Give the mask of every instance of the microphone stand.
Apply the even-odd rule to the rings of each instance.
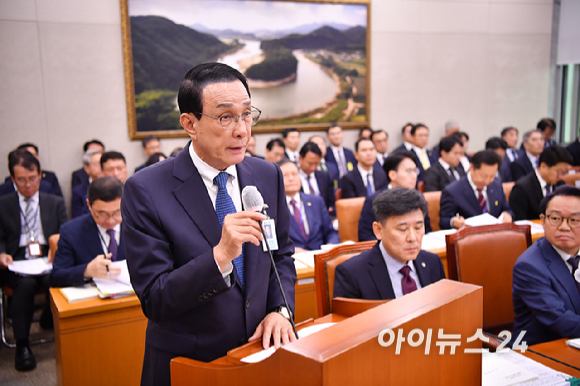
[[[289,314],[290,318],[289,320],[293,329],[296,339],[300,339],[299,338],[294,321],[294,317],[293,313],[288,304],[284,289],[283,288],[275,262],[267,240],[263,226],[262,221],[259,221],[261,231],[263,235],[265,240],[265,244],[270,257],[272,266],[273,266],[274,270],[284,302],[286,308]],[[265,203],[261,213],[267,216],[266,209],[268,207]]]

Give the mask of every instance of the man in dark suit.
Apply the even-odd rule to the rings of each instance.
[[[463,153],[463,145],[460,139],[454,136],[450,136],[442,138],[438,146],[440,158],[435,162],[431,166],[424,174],[423,179],[425,186],[425,191],[442,191],[448,185],[453,182],[458,180],[466,174],[460,163],[460,158]]]
[[[357,161],[352,151],[343,147],[342,145],[343,139],[343,130],[337,123],[331,123],[327,129],[327,137],[331,145],[327,149],[325,159],[327,165],[332,164],[339,170],[339,180],[349,172],[355,169]]]
[[[298,164],[299,151],[300,141],[300,131],[295,128],[285,128],[282,133],[283,141],[285,145],[285,157]]]
[[[383,168],[389,182],[386,189],[390,189],[396,187],[401,187],[409,189],[415,189],[418,171],[415,161],[415,156],[413,152],[401,151],[396,153],[391,154],[385,161]],[[377,192],[366,198],[360,216],[358,227],[358,235],[359,241],[377,240],[373,229],[373,224],[376,220],[372,208],[374,199],[381,192]],[[425,213],[425,233],[432,232],[431,228],[429,214]]]
[[[473,156],[470,169],[466,176],[457,181],[450,184],[442,191],[440,202],[440,229],[460,228],[464,226],[466,218],[488,213],[494,217],[501,218],[504,223],[512,221],[513,214],[506,200],[501,183],[494,178],[501,163],[499,155],[489,149],[477,153]]]
[[[121,230],[121,224],[122,220],[120,208],[123,185],[116,177],[103,177],[94,180],[88,188],[88,206],[90,213],[81,216],[65,224],[60,230],[60,236],[51,274],[50,283],[52,287],[63,287],[77,285],[81,285],[95,277],[100,278],[111,278],[110,274],[119,274],[118,267],[108,267],[112,261],[125,260],[125,250]]]
[[[355,168],[344,176],[341,180],[340,185],[342,189],[342,198],[365,197],[371,195],[375,192],[383,189],[388,184],[386,175],[382,169],[374,166],[376,162],[376,151],[371,140],[367,138],[359,138],[355,144],[355,156],[358,162]]]
[[[327,147],[325,139],[321,136],[315,135],[309,138],[309,142],[315,143],[319,148],[321,152],[322,156],[317,170],[323,172],[328,173],[333,185],[333,189],[336,189],[338,187],[339,179],[339,173],[337,165],[332,163],[328,164],[325,158],[327,151]]]
[[[56,195],[63,197],[62,191],[57,178],[54,172],[49,171],[45,170],[42,170],[42,179],[49,184]],[[24,149],[28,151],[39,160],[39,151],[38,147],[34,144],[30,143],[25,143],[18,146],[16,150]]]
[[[445,278],[444,268],[438,255],[421,250],[421,244],[424,233],[424,218],[427,211],[427,204],[421,193],[415,189],[396,188],[381,191],[373,203],[373,211],[377,220],[372,226],[378,241],[372,249],[352,258],[341,264],[336,268],[333,297],[341,297],[372,300],[397,298]]]
[[[580,138],[576,138],[578,139],[576,140],[567,147],[567,149],[571,155],[573,159],[572,166],[580,166]]]
[[[82,183],[73,188],[72,192],[71,203],[72,218],[75,218],[90,212],[87,203],[87,192],[91,182],[103,176],[100,161],[103,152],[99,150],[88,150],[83,156],[84,169],[89,177],[86,183]]]
[[[294,221],[290,221],[290,230],[289,235],[295,246],[296,252],[301,252],[309,250],[318,250],[324,244],[335,244],[339,243],[338,233],[333,228],[331,220],[324,202],[321,197],[301,192],[301,180],[298,169],[291,160],[287,159],[280,162],[279,165],[283,174],[286,199],[289,212]]]
[[[388,156],[388,134],[383,130],[377,130],[373,131],[370,137],[375,147],[377,154],[377,161],[376,165],[382,169],[384,162]]]
[[[413,140],[413,136],[411,135],[411,131],[414,125],[410,122],[406,124],[401,128],[401,134],[403,139],[403,143],[398,147],[394,150],[394,152],[405,151],[412,151],[414,146]]]
[[[521,155],[517,147],[519,133],[518,129],[512,126],[508,126],[501,130],[501,138],[507,143],[506,154],[507,160],[509,161],[508,163],[514,162]]]
[[[538,159],[544,148],[544,141],[542,132],[539,130],[533,130],[525,133],[523,137],[523,146],[525,150],[523,154],[515,161],[510,164],[511,172],[514,181],[520,180],[520,178],[533,172],[538,165]]]
[[[154,135],[149,135],[142,139],[142,144],[143,152],[147,160],[154,154],[161,153],[160,138]],[[139,166],[135,169],[135,173],[143,169],[147,166],[147,161],[145,163]]]
[[[431,150],[427,150],[427,146],[429,138],[429,130],[426,125],[418,122],[411,130],[411,134],[413,137],[413,141],[414,145],[413,150],[417,157],[417,165],[420,170],[418,181],[422,181],[424,176],[424,172],[430,168],[432,164],[436,162],[438,155],[434,156]]]
[[[253,126],[259,118],[259,111],[251,106],[250,94],[245,77],[239,71],[220,63],[205,63],[197,66],[186,73],[179,90],[180,123],[192,141],[176,156],[146,168],[126,181],[121,204],[126,255],[132,283],[145,315],[149,319],[141,381],[143,385],[170,385],[170,359],[180,356],[208,362],[225,355],[230,350],[246,342],[261,339],[264,347],[269,347],[272,336],[276,347],[295,339],[289,319],[293,312],[296,275],[292,256],[294,249],[289,236],[289,213],[287,208],[282,175],[277,165],[252,157],[245,157],[245,149]],[[268,254],[263,248],[259,222],[268,220],[262,213],[242,210],[241,192],[245,186],[255,186],[269,206],[267,212],[275,226],[278,249],[273,251],[273,257],[291,309],[286,309]]]
[[[71,188],[74,189],[74,187],[83,183],[87,184],[88,188],[88,183],[89,177],[83,165],[83,167],[77,170],[72,173],[71,184]],[[83,155],[89,150],[99,150],[104,153],[105,147],[103,143],[97,139],[93,139],[93,140],[85,142],[83,146]]]
[[[532,173],[519,179],[512,189],[510,196],[509,202],[514,214],[514,220],[531,220],[540,218],[540,204],[543,198],[560,186],[564,184],[562,177],[567,174],[572,158],[566,149],[557,145],[555,145],[545,149],[539,157],[539,167]]]
[[[498,154],[502,160],[502,163],[500,169],[496,174],[498,181],[502,183],[507,182],[512,182],[513,180],[511,175],[510,164],[511,163],[509,158],[506,154],[506,150],[508,149],[507,143],[501,138],[497,137],[493,137],[487,140],[484,148],[487,150],[491,150]]]
[[[556,130],[556,123],[554,119],[548,118],[544,118],[539,121],[537,125],[537,129],[543,133],[544,139],[544,147],[546,148],[553,145],[556,145],[556,142],[552,139],[554,134]]]
[[[580,338],[580,284],[574,276],[578,277],[578,254],[580,247],[580,190],[568,185],[564,185],[544,198],[540,206],[545,237],[538,240],[519,257],[513,269],[513,301],[515,317],[514,324],[514,336],[518,336],[525,330],[524,340],[530,345],[565,338]]]
[[[307,142],[300,150],[298,160],[299,170],[302,188],[300,189],[307,194],[319,196],[323,199],[328,212],[331,217],[335,217],[335,199],[333,183],[328,173],[317,170],[319,163],[322,158],[322,153],[318,146],[312,142]]]
[[[12,288],[13,294],[11,307],[14,336],[16,340],[15,367],[18,371],[33,370],[36,366],[36,361],[29,345],[29,333],[34,310],[34,299],[37,288],[44,288],[47,292],[47,304],[50,304],[48,299],[49,275],[29,276],[18,275],[7,269],[14,261],[34,258],[48,255],[48,238],[59,232],[59,227],[67,221],[66,209],[62,197],[38,192],[41,179],[40,165],[37,159],[27,150],[22,149],[11,152],[9,156],[9,166],[11,177],[18,191],[0,198],[0,283],[6,283]],[[41,327],[52,328],[52,316],[48,305],[41,317]]]

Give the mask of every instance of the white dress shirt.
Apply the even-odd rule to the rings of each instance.
[[[572,269],[573,271],[573,269],[572,265],[568,262],[568,259],[577,255],[578,254],[578,250],[575,254],[571,255],[567,253],[555,246],[551,244],[553,248],[560,256],[565,263],[567,267],[571,274],[573,274]]]
[[[404,276],[400,271],[404,264],[390,256],[387,252],[383,245],[382,241],[379,246],[388,271],[395,297],[396,298],[403,296],[402,284],[402,280]],[[407,263],[410,269],[410,276],[415,282],[418,289],[422,288],[420,281],[412,260]]]
[[[368,171],[362,168],[360,164],[361,163],[357,163],[357,168],[362,178],[364,186],[368,189],[367,182],[367,176],[370,176],[368,177],[369,179],[371,184],[371,188],[373,193],[375,192],[375,184],[373,176],[373,168],[372,168]]]
[[[438,161],[444,169],[447,174],[449,174],[450,165],[444,161],[440,158],[439,157]],[[452,172],[455,177],[456,181],[460,179],[460,176],[458,172],[454,169],[452,169]]]
[[[478,188],[475,185],[472,179],[471,174],[472,173],[467,173],[469,183],[473,191],[476,198],[477,200],[479,196]],[[482,193],[484,197],[486,202],[487,212],[489,212],[489,202],[487,194],[487,186],[486,186],[482,189]]]
[[[300,168],[299,172],[303,190],[306,194],[310,194],[320,196],[320,192],[314,172],[309,175],[311,176],[309,176],[301,169]],[[315,191],[311,191],[310,186],[311,185],[314,190]],[[308,184],[310,181],[310,185]]]
[[[30,199],[30,204],[33,205],[32,209],[35,214],[35,218],[32,223],[27,226],[25,218],[26,211],[28,203],[26,201],[26,197],[21,194],[17,189],[16,191],[19,198],[20,213],[21,219],[21,234],[19,244],[20,247],[26,247],[29,241],[29,231],[28,226],[37,226],[38,232],[38,237],[37,241],[42,245],[46,245],[47,243],[45,238],[43,232],[39,203],[39,192],[37,191]]]
[[[377,155],[377,159],[382,167],[383,163],[384,165],[385,160],[388,156],[388,152],[386,152],[383,154],[377,152],[376,157]]]
[[[534,156],[530,153],[526,151],[526,155],[530,161],[534,169],[536,169],[539,165],[538,166],[538,161],[539,157],[536,157]]]
[[[96,224],[99,232],[100,234],[100,239],[102,248],[105,255],[109,252],[108,247],[110,244],[110,237],[107,233],[107,229],[103,227],[98,224]],[[120,244],[120,239],[121,235],[120,233],[121,229],[121,225],[119,222],[113,229],[115,232],[115,239],[117,243],[118,247]]]
[[[548,184],[547,183],[540,175],[537,170],[536,168],[534,171],[537,178],[540,184],[543,196],[545,197],[546,195],[546,188]]]

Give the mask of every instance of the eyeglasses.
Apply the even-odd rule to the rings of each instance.
[[[103,211],[95,211],[94,213],[97,220],[102,221],[106,221],[112,218],[117,221],[122,221],[122,215],[120,210],[116,211],[111,214]]]
[[[262,111],[252,106],[252,110],[244,113],[241,116],[236,114],[232,114],[228,113],[220,117],[211,116],[211,115],[199,112],[199,114],[215,119],[219,120],[224,130],[233,130],[237,125],[237,124],[241,117],[243,121],[247,127],[250,127],[256,125],[259,119]]]
[[[27,178],[25,177],[20,177],[15,179],[15,182],[19,185],[26,185],[27,183],[31,184],[35,184],[40,178],[40,176],[38,175],[36,176],[32,176]]]
[[[567,220],[569,227],[575,229],[580,227],[580,217],[564,217],[557,215],[549,214],[551,215],[545,215],[548,221],[552,226],[559,227],[565,219],[566,220]]]
[[[401,171],[403,171],[407,174],[412,175],[417,175],[417,177],[420,173],[420,171],[416,168],[408,168]]]

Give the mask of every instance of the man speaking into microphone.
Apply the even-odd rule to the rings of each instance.
[[[292,255],[294,248],[289,236],[289,215],[286,204],[282,174],[277,166],[259,159],[245,156],[246,147],[251,135],[251,128],[259,119],[260,111],[251,105],[250,93],[245,77],[238,71],[221,63],[209,63],[196,66],[185,74],[178,93],[181,125],[192,140],[178,155],[143,170],[127,180],[122,198],[123,232],[126,248],[126,256],[133,286],[148,320],[141,385],[170,385],[170,359],[180,356],[208,362],[225,355],[231,349],[250,341],[261,339],[266,349],[272,340],[276,347],[296,339],[287,316],[293,313],[296,275]],[[268,221],[277,240],[277,249],[272,252],[291,311],[286,310],[267,250],[263,247],[259,221]],[[259,212],[242,210],[241,192],[245,186],[256,186],[268,206],[267,213],[271,220]]]

